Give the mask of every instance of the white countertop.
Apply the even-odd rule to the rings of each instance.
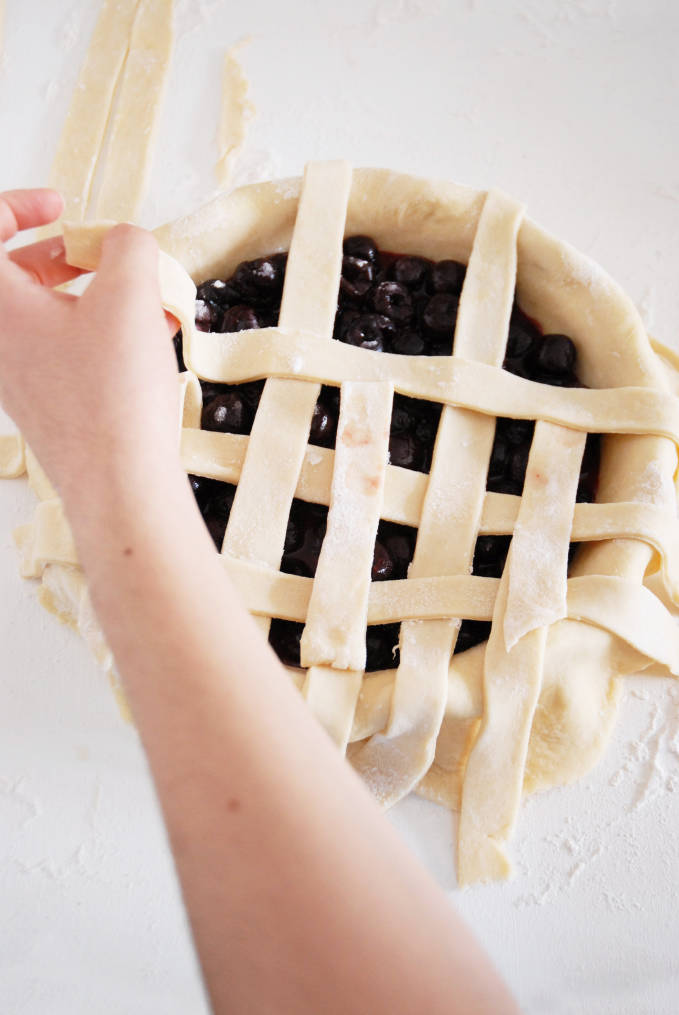
[[[142,224],[153,225],[194,208],[214,191],[215,136],[223,50],[243,36],[252,36],[242,55],[258,117],[252,126],[237,180],[299,174],[308,159],[335,157],[478,185],[497,185],[527,202],[529,216],[598,260],[632,295],[654,336],[679,347],[679,63],[676,58],[679,8],[668,0],[523,0],[385,0],[339,4],[253,0],[240,7],[224,0],[178,0],[178,45]],[[20,580],[9,531],[29,516],[33,500],[22,481],[0,483],[0,897],[0,1011],[24,1015],[199,1014],[206,1010],[164,837],[135,730],[121,720],[111,692],[80,641],[37,607],[34,585]],[[679,688],[665,678],[630,679],[614,739],[602,763],[578,785],[538,796],[523,806],[513,846],[517,877],[507,884],[460,892],[453,888],[452,821],[447,813],[418,799],[407,800],[391,818],[474,927],[530,1015],[673,1015],[677,1012],[679,915],[675,899],[679,847]],[[45,183],[61,125],[100,4],[91,0],[6,0],[5,50],[0,69],[0,188]]]

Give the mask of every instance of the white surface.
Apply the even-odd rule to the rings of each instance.
[[[179,44],[143,223],[152,225],[193,208],[211,194],[222,52],[242,35],[253,36],[242,56],[259,112],[240,171],[241,180],[298,173],[309,158],[345,156],[358,165],[380,165],[481,185],[498,185],[526,201],[531,216],[601,262],[631,293],[656,336],[675,345],[679,311],[679,194],[677,9],[672,2],[599,1],[401,0],[342,3],[186,0],[178,3]],[[136,733],[119,718],[113,698],[79,641],[36,607],[33,586],[18,579],[8,531],[28,515],[32,500],[21,481],[0,484],[0,894],[0,1011],[28,1015],[184,1014],[206,1011],[171,867]],[[515,839],[516,878],[512,883],[460,893],[453,889],[452,824],[447,813],[414,799],[397,808],[392,819],[477,930],[530,1015],[669,1015],[676,1012],[678,915],[675,900],[679,814],[679,690],[666,680],[630,681],[616,736],[603,762],[584,783],[535,798],[523,807]],[[7,0],[5,53],[0,74],[0,188],[43,183],[99,4],[88,0]]]

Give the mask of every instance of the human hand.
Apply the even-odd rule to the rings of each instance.
[[[117,226],[107,234],[97,275],[83,296],[77,297],[51,288],[82,274],[66,263],[62,238],[57,237],[7,253],[3,245],[20,231],[54,221],[62,211],[61,197],[51,190],[18,190],[0,195],[0,402],[18,426],[65,502],[78,497],[83,485],[128,480],[131,484],[152,478],[159,465],[178,462],[178,402],[176,365],[160,300],[157,245],[150,234],[131,226]]]

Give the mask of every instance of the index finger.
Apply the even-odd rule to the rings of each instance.
[[[47,188],[6,191],[0,195],[0,242],[4,243],[15,235],[19,231],[50,223],[57,219],[63,210],[63,201],[58,192]]]
[[[17,248],[10,252],[9,259],[20,268],[29,276],[38,283],[51,288],[76,278],[83,273],[82,269],[69,265],[66,261],[63,237],[59,236],[49,238],[37,243]]]

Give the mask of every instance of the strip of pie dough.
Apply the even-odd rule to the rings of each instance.
[[[252,39],[248,38],[241,40],[227,50],[224,58],[222,82],[222,101],[217,139],[218,157],[215,169],[219,185],[223,189],[231,182],[236,162],[244,143],[248,124],[254,115],[256,109],[248,97],[248,81],[240,64],[239,55],[243,48]]]
[[[295,380],[266,380],[255,417],[222,548],[223,553],[260,562],[276,568],[280,566],[290,510],[307,446],[311,420],[320,389],[319,384],[305,384]],[[349,164],[340,161],[313,164],[307,168],[288,259],[278,328],[284,333],[291,328],[305,328],[314,335],[314,341],[326,348],[331,344],[341,270],[343,233],[351,176]],[[261,619],[260,628],[268,634],[269,622]],[[220,342],[219,336],[209,336],[213,341]],[[198,333],[194,332],[192,340],[197,342]]]
[[[364,670],[366,659],[366,634],[368,603],[375,543],[382,507],[393,397],[391,384],[348,382],[342,386],[336,444],[335,463],[326,531],[320,553],[301,644],[301,662],[303,666],[329,665],[337,669]]]
[[[83,67],[80,73],[66,117],[49,178],[49,185],[59,191],[64,199],[64,218],[75,221],[85,220],[93,179],[110,115],[115,91],[127,55],[132,28],[139,0],[104,0]],[[54,223],[39,230],[40,237],[52,236],[61,231],[60,223]]]
[[[574,510],[572,537],[574,541],[597,541],[622,538],[642,540],[654,548],[659,557],[665,589],[672,600],[679,604],[679,523],[676,516],[651,504],[615,502],[611,503],[577,503]],[[237,484],[248,443],[247,435],[226,434],[185,428],[182,433],[182,460],[187,472]],[[420,520],[428,475],[389,464],[386,474],[382,519],[415,527]],[[334,453],[332,449],[309,446],[305,453],[295,496],[303,500],[325,505],[329,503]],[[520,497],[486,491],[478,534],[509,535],[513,533],[520,506]]]
[[[302,692],[312,710],[341,749],[346,749],[366,661],[366,631],[374,547],[382,508],[393,396],[391,384],[349,383],[342,386],[336,444],[335,463],[327,525],[310,597],[300,648],[302,666],[309,666]]]
[[[507,602],[509,580],[507,566],[500,583],[491,632],[486,650],[484,684],[484,710],[479,734],[474,744],[465,769],[459,827],[458,879],[461,885],[482,881],[503,879],[509,876],[511,869],[504,847],[513,830],[520,803],[526,755],[531,726],[541,684],[547,628],[540,628],[526,635],[508,652],[504,645],[503,620]]]
[[[130,39],[129,50],[120,87],[117,105],[110,131],[109,145],[95,211],[96,218],[135,221],[148,182],[153,147],[162,108],[163,96],[169,72],[174,41],[173,22],[173,0],[140,0]]]
[[[368,351],[337,342],[326,352],[315,347],[314,337],[301,331],[287,334],[280,329],[270,329],[219,335],[219,342],[209,342],[203,333],[196,334],[201,358],[201,375],[210,380],[228,378],[233,383],[266,377],[292,377],[338,385],[347,380],[391,380],[397,392],[412,397],[470,409],[483,415],[544,420],[588,432],[663,436],[679,444],[679,401],[668,392],[647,387],[587,388],[557,388],[519,377],[498,367],[471,361],[455,355],[451,357],[416,357]]]
[[[352,756],[352,763],[384,806],[389,806],[410,792],[431,765],[445,707],[448,667],[461,621],[452,619],[431,622],[409,621],[401,625],[400,649],[401,655],[388,725],[384,734],[377,734]],[[487,470],[495,431],[494,421],[447,405],[442,411],[410,575],[414,577],[469,573],[485,494]],[[486,199],[469,261],[458,314],[453,355],[468,356],[498,366],[502,364],[513,297],[516,268],[516,239],[524,208],[493,191]]]
[[[575,499],[586,435],[538,421],[530,452],[517,524],[496,599],[491,632],[485,654],[483,712],[478,738],[474,743],[465,768],[459,831],[459,879],[461,884],[504,878],[511,872],[504,845],[513,830],[520,804],[529,738],[542,681],[548,626],[566,615],[568,555]]]
[[[528,460],[524,488],[512,541],[513,551],[508,562],[508,602],[502,619],[505,645],[508,651],[527,633],[542,626],[547,626],[566,616],[568,555],[576,495],[586,438],[585,434],[540,421],[536,425]]]

